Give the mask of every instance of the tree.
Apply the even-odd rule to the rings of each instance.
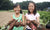
[[[42,10],[48,7],[50,7],[50,2],[44,2],[40,3],[36,3],[36,9],[39,10],[44,11]],[[28,9],[28,3],[31,1],[25,1],[18,3],[20,4],[22,9]]]
[[[11,6],[12,8],[13,4],[11,1],[7,0],[0,0],[0,10],[5,10],[12,9]]]

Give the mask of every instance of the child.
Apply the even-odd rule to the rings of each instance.
[[[14,13],[11,17],[12,20],[11,21],[14,19],[18,21],[17,22],[22,22],[24,25],[24,15],[22,15],[22,12],[19,4],[15,4],[14,7],[15,15]],[[14,26],[12,30],[23,30],[24,27],[23,26],[19,26],[19,27]],[[18,24],[19,23],[17,23],[17,24]],[[13,25],[12,24],[12,26],[13,26]],[[10,28],[10,27],[9,26],[9,28]]]
[[[34,21],[34,20],[39,23],[39,17],[40,17],[39,13],[36,12],[36,6],[34,2],[29,2],[28,7],[28,14],[27,12],[25,16],[26,20],[30,20],[26,22],[29,23],[31,22],[29,21]],[[30,28],[27,24],[26,29],[27,30],[32,30],[30,29],[35,30],[36,28],[36,27],[33,23],[32,28]],[[38,25],[39,25],[39,24],[38,23]]]

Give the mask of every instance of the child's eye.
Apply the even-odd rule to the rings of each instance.
[[[30,7],[34,7],[32,6],[27,6]]]
[[[21,9],[19,8],[18,8],[16,9]]]

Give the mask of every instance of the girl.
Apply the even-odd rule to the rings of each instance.
[[[19,21],[17,22],[23,22],[24,25],[24,15],[22,15],[22,12],[19,4],[15,4],[14,7],[15,15],[14,13],[11,17],[12,21],[14,19]],[[23,30],[24,27],[23,26],[19,26],[19,27],[14,26],[13,29],[14,30]]]
[[[34,20],[38,22],[39,23],[39,17],[40,17],[39,13],[36,12],[36,6],[34,2],[29,2],[28,7],[28,13],[26,13],[25,18],[26,16],[26,20],[30,20],[26,22],[29,23],[29,21],[33,21]],[[26,30],[30,30],[33,29],[31,30],[36,29],[36,26],[34,24],[31,29],[27,24],[26,29]],[[39,25],[40,24],[38,24],[38,25]]]

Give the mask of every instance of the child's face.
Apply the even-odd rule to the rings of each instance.
[[[28,8],[30,12],[33,12],[34,10],[34,4],[33,3],[29,3]]]
[[[19,4],[18,6],[14,8],[15,13],[20,13],[21,8],[20,8]]]

